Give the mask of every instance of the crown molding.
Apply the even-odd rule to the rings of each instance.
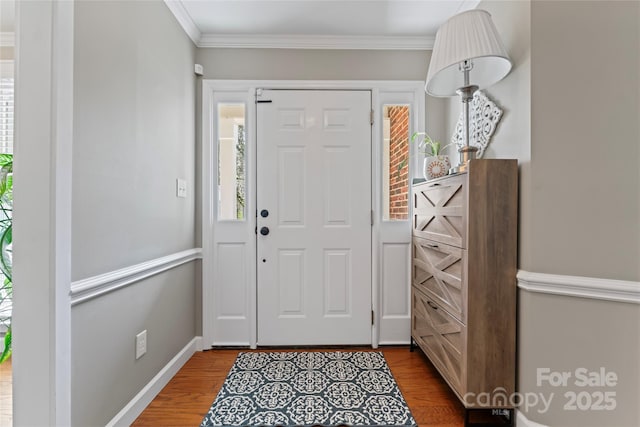
[[[0,32],[0,47],[11,47],[15,46],[15,33],[13,32]]]
[[[339,49],[344,50],[348,49],[359,50],[432,50],[435,37],[401,36],[360,36],[346,35],[342,36],[326,35],[259,35],[237,34],[202,34],[196,45],[201,48],[238,48],[295,49]]]
[[[190,39],[194,42],[197,46],[201,38],[201,33],[184,6],[181,0],[164,0],[165,4],[169,9]]]
[[[183,4],[181,0],[163,0],[185,32],[198,48],[248,48],[271,49],[328,49],[351,50],[432,50],[436,37],[412,36],[366,36],[344,35],[294,35],[278,34],[274,35],[266,34],[227,34],[201,33],[197,26]]]

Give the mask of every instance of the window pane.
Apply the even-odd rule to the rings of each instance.
[[[383,205],[384,209],[383,220],[408,220],[409,160],[409,138],[410,108],[406,105],[385,105],[383,111]]]
[[[245,147],[245,104],[218,104],[218,176],[218,220],[244,220],[246,215],[245,208],[246,192],[245,194],[246,172]]]
[[[9,61],[0,61],[2,65],[0,72],[0,153],[13,154],[14,116],[14,78],[5,76],[9,74],[8,67],[5,63]],[[11,60],[11,65],[14,63]]]

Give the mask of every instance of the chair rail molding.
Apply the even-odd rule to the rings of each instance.
[[[530,272],[522,270],[517,272],[518,288],[532,292],[585,298],[619,302],[640,304],[640,282],[576,276],[560,275]]]
[[[73,282],[71,286],[70,297],[71,295],[71,306],[78,304],[132,284],[144,279],[187,263],[202,258],[202,248],[193,248],[187,250],[175,253],[138,264]]]

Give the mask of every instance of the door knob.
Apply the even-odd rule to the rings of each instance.
[[[260,213],[261,217],[265,218],[268,217],[269,213],[269,211],[265,209],[262,209]]]
[[[268,235],[270,231],[268,227],[262,227],[260,230],[260,234],[264,236]]]

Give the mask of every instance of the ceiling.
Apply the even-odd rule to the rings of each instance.
[[[351,49],[431,49],[439,26],[450,17],[460,12],[475,8],[480,0],[164,0],[194,42],[200,47],[308,48]]]
[[[431,49],[439,26],[450,17],[460,12],[475,8],[480,0],[164,0],[167,5],[194,43],[200,47],[229,47],[331,49]],[[13,44],[14,19],[14,0],[0,0],[0,37],[3,45]]]

